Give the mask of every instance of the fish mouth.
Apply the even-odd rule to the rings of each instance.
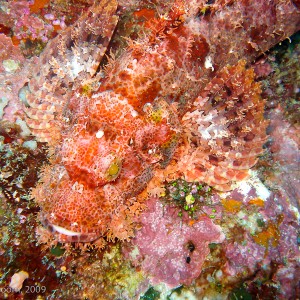
[[[41,220],[42,225],[45,227],[50,231],[57,241],[62,243],[81,242],[91,242],[97,239],[99,236],[95,233],[89,233],[81,232],[70,230],[61,226],[50,223],[47,219],[43,217]]]
[[[53,231],[64,235],[73,237],[74,236],[79,236],[83,234],[80,232],[73,231],[57,225],[51,224]]]

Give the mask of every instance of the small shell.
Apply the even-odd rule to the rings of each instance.
[[[11,279],[9,286],[11,288],[15,291],[17,292],[21,290],[24,280],[26,280],[29,276],[29,274],[25,271],[21,271],[19,272],[14,274]]]

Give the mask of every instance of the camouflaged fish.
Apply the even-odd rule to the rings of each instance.
[[[108,46],[118,20],[116,1],[101,1],[89,9],[75,24],[50,42],[40,57],[28,86],[26,114],[27,123],[38,140],[48,142],[54,153],[50,166],[44,168],[39,184],[31,193],[40,207],[42,223],[51,230],[57,240],[63,242],[88,242],[99,238],[127,240],[134,235],[134,218],[144,208],[142,192],[152,178],[159,177],[161,181],[183,176],[185,180],[205,182],[221,191],[230,190],[235,182],[247,178],[248,171],[256,162],[266,138],[265,130],[268,123],[263,119],[264,103],[260,96],[261,91],[252,69],[247,68],[247,63],[284,37],[291,34],[299,24],[299,13],[294,5],[278,1],[271,3],[264,1],[257,2],[254,8],[250,3],[242,1],[229,4],[219,0],[208,6],[201,1],[186,4],[182,1],[176,1],[171,9],[163,15],[155,17],[145,36],[128,42],[128,47],[116,58],[110,58],[104,69],[99,66]]]

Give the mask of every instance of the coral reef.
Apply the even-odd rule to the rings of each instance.
[[[47,158],[46,147],[40,144],[37,148],[37,142],[30,140],[25,140],[20,137],[20,127],[16,125],[14,126],[8,126],[6,122],[0,122],[0,156],[1,160],[0,164],[1,170],[1,175],[0,180],[2,193],[11,201],[29,200],[30,196],[28,194],[28,190],[33,187],[38,179],[38,173],[43,164],[47,162]]]
[[[300,195],[299,193],[300,181],[299,177],[300,173],[299,167],[300,153],[299,148],[300,142],[298,133],[299,131],[299,126],[291,124],[284,119],[284,112],[279,108],[274,110],[268,115],[271,119],[270,124],[270,136],[272,139],[272,143],[269,149],[275,163],[274,166],[275,169],[271,177],[267,176],[265,179],[272,188],[280,188],[293,202],[296,207],[300,207]]]
[[[26,57],[30,53],[27,48],[31,48],[32,52],[36,54],[39,54],[48,40],[52,38],[57,30],[65,27],[65,24],[63,20],[59,20],[53,15],[49,16],[46,12],[46,7],[50,4],[48,0],[44,1],[2,1],[0,7],[1,12],[0,17],[1,31],[11,36],[14,45],[19,45]],[[43,13],[38,15],[37,12],[41,11],[43,9]]]
[[[299,29],[299,3],[295,1],[213,1],[149,0],[111,1],[74,0],[8,1],[0,3],[0,191],[0,299],[215,299],[258,298],[263,294],[269,299],[295,299],[299,293],[297,282],[299,266],[299,211],[299,180],[298,95],[299,48],[297,34],[270,51],[270,47],[283,40]]]
[[[35,0],[27,1],[13,1],[2,1],[0,5],[0,33],[3,33],[11,37],[13,44],[19,46],[23,54],[27,57],[31,57],[35,55],[39,55],[44,48],[47,42],[55,37],[60,30],[64,29],[69,25],[75,22],[80,14],[89,6],[92,4],[92,1],[71,1],[55,1],[45,0],[39,1]]]
[[[280,299],[292,299],[298,292],[297,280],[299,264],[299,250],[297,242],[298,213],[286,196],[280,192],[270,192],[253,173],[251,178],[243,181],[239,187],[228,193],[219,195],[213,194],[201,201],[201,205],[192,216],[186,210],[182,214],[177,205],[178,200],[166,201],[165,196],[161,196],[160,203],[152,198],[146,204],[151,208],[139,218],[142,228],[127,246],[123,247],[123,251],[136,267],[141,268],[149,277],[150,281],[153,285],[151,294],[157,293],[163,299],[167,299],[172,293],[181,293],[175,289],[169,290],[165,296],[158,283],[164,282],[170,287],[177,287],[183,284],[195,287],[193,298],[198,299],[205,297],[211,299],[226,298],[233,299],[242,293],[254,297],[263,294]],[[290,271],[288,278],[284,275]],[[186,200],[186,196],[182,194],[182,198]]]

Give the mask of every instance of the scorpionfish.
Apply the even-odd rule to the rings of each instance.
[[[236,7],[224,5],[222,13],[215,10],[209,19],[199,17],[198,10],[188,9],[178,0],[165,15],[154,18],[143,37],[128,41],[128,46],[115,57],[112,55],[102,64],[118,21],[118,3],[114,0],[101,0],[82,15],[77,22],[48,43],[37,64],[33,68],[32,77],[27,85],[26,121],[32,132],[40,142],[48,142],[52,153],[51,164],[44,167],[39,183],[32,193],[41,210],[41,220],[59,242],[88,242],[98,239],[127,240],[134,235],[135,217],[145,208],[143,192],[150,181],[164,170],[162,181],[181,176],[190,181],[202,181],[221,191],[230,190],[235,182],[247,177],[249,169],[255,164],[267,137],[265,131],[267,124],[263,117],[264,103],[260,95],[260,85],[256,82],[253,70],[247,67],[247,62],[264,50],[265,44],[259,49],[259,43],[249,51],[231,42],[243,32],[246,37],[249,24],[227,40],[214,38],[207,24],[212,24],[215,31],[228,27],[224,20],[231,17]],[[247,22],[256,22],[249,17]]]

